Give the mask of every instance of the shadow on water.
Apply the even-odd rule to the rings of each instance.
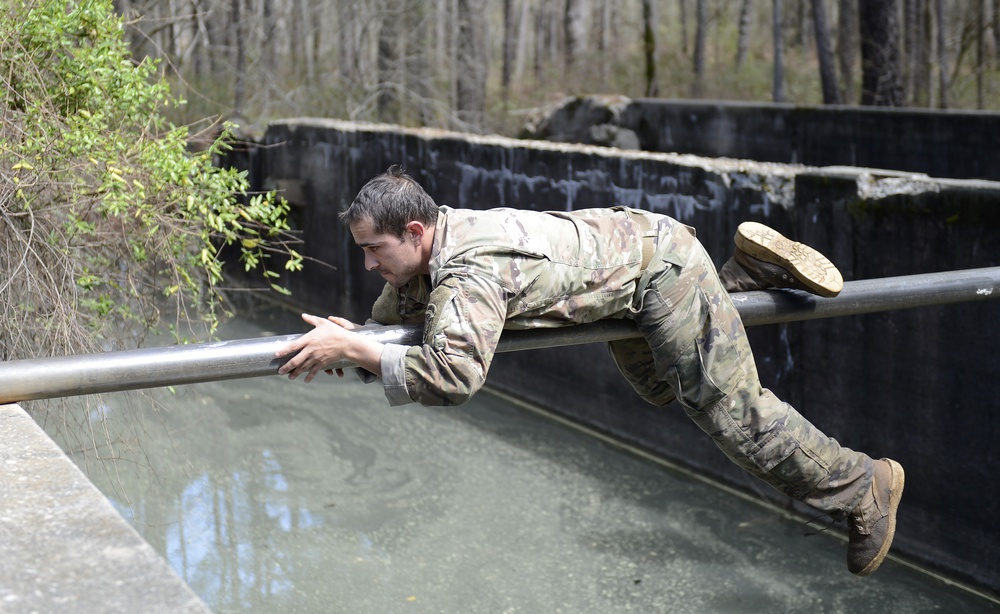
[[[387,407],[380,387],[362,385],[349,374],[344,380],[324,377],[309,385],[273,377],[192,386],[157,395],[164,408],[142,447],[154,469],[92,476],[134,526],[215,611],[308,612],[814,612],[1000,612],[997,604],[947,585],[891,560],[871,578],[855,578],[846,571],[844,543],[825,534],[805,539],[807,528],[770,510],[623,451],[485,393],[463,408]],[[224,332],[229,339],[292,332],[302,327],[263,332],[258,324],[238,320]],[[114,398],[108,404],[109,419],[115,418]]]

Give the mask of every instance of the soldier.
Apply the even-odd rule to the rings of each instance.
[[[416,181],[395,166],[366,184],[342,216],[365,255],[365,267],[379,273],[388,283],[373,308],[373,320],[383,324],[424,323],[423,345],[412,347],[380,343],[350,331],[356,325],[342,318],[302,315],[315,328],[278,351],[277,357],[295,355],[278,370],[293,379],[304,373],[306,383],[334,362],[346,360],[381,378],[389,404],[451,405],[466,402],[484,383],[502,330],[565,326],[610,318],[633,318],[643,337],[609,343],[610,352],[623,375],[644,399],[660,407],[676,399],[686,413],[734,463],[788,495],[849,524],[848,567],[853,574],[866,575],[878,568],[890,548],[905,475],[901,466],[891,459],[876,460],[842,446],[761,385],[744,327],[727,291],[789,287],[833,297],[843,288],[841,273],[822,254],[761,224],[746,222],[737,229],[735,255],[718,273],[692,229],[666,216],[620,207],[563,212],[539,212],[509,209],[477,211],[438,207]]]

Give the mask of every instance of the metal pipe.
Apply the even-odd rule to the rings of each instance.
[[[283,361],[273,357],[278,348],[301,335],[291,334],[278,336],[62,357],[19,360],[0,363],[0,403],[261,376],[275,374]],[[840,295],[834,298],[823,298],[796,291],[748,292],[731,294],[745,324],[750,326],[1000,298],[1000,267],[846,282]],[[504,331],[497,352],[505,352],[608,341],[638,336],[631,320],[608,320],[585,325],[525,331]],[[416,345],[422,341],[422,326],[361,327],[358,332],[384,343]],[[354,367],[352,363],[338,363],[330,367]]]

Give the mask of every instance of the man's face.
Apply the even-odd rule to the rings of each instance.
[[[397,288],[401,287],[421,272],[422,263],[419,237],[408,231],[400,238],[387,234],[374,234],[372,221],[365,219],[351,224],[350,228],[355,242],[364,250],[366,270],[378,272],[388,283]]]

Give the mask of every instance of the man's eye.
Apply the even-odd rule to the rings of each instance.
[[[378,250],[378,246],[370,246],[369,249],[370,252],[374,254]]]

